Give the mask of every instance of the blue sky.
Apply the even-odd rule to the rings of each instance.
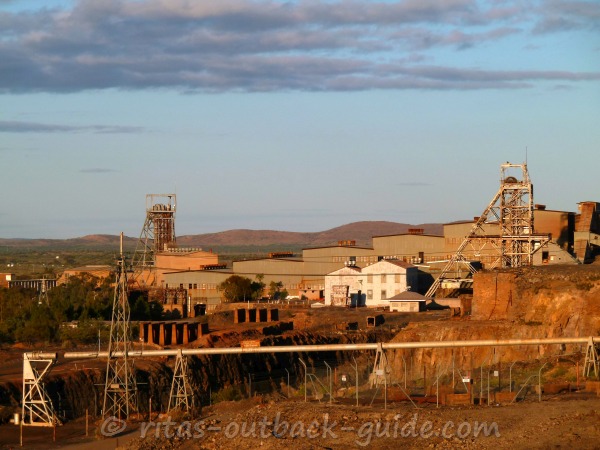
[[[0,237],[67,238],[99,233],[138,236],[144,223],[145,194],[177,192],[177,235],[241,228],[317,231],[359,220],[386,220],[410,223],[445,222],[480,215],[498,189],[500,163],[527,161],[535,189],[535,201],[553,209],[576,210],[578,201],[600,200],[597,156],[600,142],[600,1],[407,0],[403,1],[238,1],[146,0],[22,1],[0,0]]]

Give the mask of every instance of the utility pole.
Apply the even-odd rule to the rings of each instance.
[[[123,233],[120,233],[120,256],[118,260],[118,267],[113,302],[111,326],[109,339],[103,407],[103,414],[108,417],[112,416],[122,419],[128,418],[131,412],[136,411],[136,384],[128,353],[131,351],[130,320],[130,314],[127,289],[127,276],[125,260],[123,253]],[[113,356],[117,352],[122,352],[122,357]]]

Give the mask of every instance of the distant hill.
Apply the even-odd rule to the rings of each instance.
[[[22,239],[18,238],[12,239],[6,239],[0,238],[0,247],[27,249],[53,249],[78,250],[103,250],[119,248],[120,237],[117,235],[88,235],[83,237],[66,239]],[[128,249],[134,248],[138,239],[136,238],[124,237],[124,247]]]
[[[179,246],[217,247],[222,246],[245,246],[252,245],[259,246],[274,245],[307,246],[318,246],[335,245],[340,240],[355,240],[358,246],[371,246],[373,236],[406,233],[409,228],[423,228],[426,234],[442,234],[443,224],[426,224],[414,225],[382,221],[363,221],[348,224],[320,232],[291,232],[268,230],[254,230],[242,229],[206,234],[178,236],[177,241]]]
[[[348,224],[320,232],[291,232],[271,230],[256,230],[242,229],[203,234],[177,236],[177,242],[180,247],[195,247],[210,248],[217,251],[221,248],[240,247],[248,248],[273,246],[280,248],[288,246],[295,248],[334,245],[340,240],[355,240],[358,246],[370,246],[372,242],[372,236],[378,236],[407,233],[409,228],[423,228],[425,234],[434,234],[441,235],[443,230],[443,224],[425,224],[413,225],[401,223],[382,221],[363,221]],[[0,239],[0,247],[27,249],[44,249],[105,250],[119,248],[119,236],[107,235],[89,235],[83,237],[68,239]],[[137,238],[124,237],[124,246],[128,251],[135,248]]]

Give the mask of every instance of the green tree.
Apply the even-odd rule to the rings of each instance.
[[[38,306],[37,293],[34,289],[14,288],[0,288],[0,342],[11,342],[15,340],[17,332],[25,327],[26,322],[30,320],[33,306]]]
[[[287,298],[289,294],[287,290],[286,289],[282,289],[279,293],[278,299],[283,301]]]
[[[258,274],[255,276],[256,280],[251,283],[252,299],[257,300],[261,298],[264,290],[266,286],[264,282],[263,283],[264,275],[265,274]]]
[[[47,305],[33,305],[28,312],[27,317],[22,326],[15,331],[15,338],[20,341],[31,342],[40,341],[49,342],[55,340],[58,335],[59,323],[51,313],[50,309]]]
[[[252,281],[248,278],[237,275],[232,275],[219,284],[219,290],[221,291],[224,298],[227,302],[235,302],[246,301],[252,298]]]
[[[269,297],[272,299],[279,299],[279,294],[283,287],[283,283],[281,281],[275,282],[276,281],[272,281],[269,285]]]

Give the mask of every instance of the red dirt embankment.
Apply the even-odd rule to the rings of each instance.
[[[600,265],[578,266],[550,266],[512,270],[488,271],[475,274],[471,316],[464,319],[441,322],[411,323],[392,340],[399,342],[412,341],[451,341],[497,339],[527,339],[561,337],[584,337],[600,335]],[[558,345],[548,346],[533,346],[505,347],[497,349],[503,361],[511,361],[535,358],[559,353]],[[421,349],[401,354],[412,357],[415,364],[451,365],[452,349],[442,350]],[[471,356],[476,368],[490,357],[489,347],[455,351],[455,362],[464,366],[470,364]],[[580,350],[580,345],[569,345],[561,350],[567,353]],[[402,364],[400,352],[396,352],[396,364]]]

